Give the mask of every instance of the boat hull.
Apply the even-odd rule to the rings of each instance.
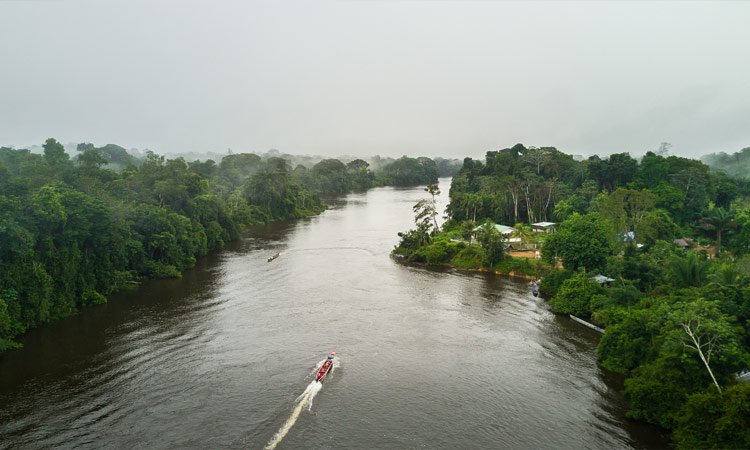
[[[323,363],[318,371],[316,375],[316,381],[321,381],[330,371],[332,367],[333,363],[333,361],[329,359],[328,359],[323,362]]]

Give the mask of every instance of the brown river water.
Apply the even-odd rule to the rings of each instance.
[[[596,365],[597,333],[549,311],[545,301],[531,296],[527,283],[491,275],[408,267],[389,257],[399,231],[412,227],[412,205],[427,193],[418,188],[380,188],[344,197],[322,215],[310,219],[249,229],[242,241],[204,259],[181,279],[146,282],[135,290],[114,295],[107,305],[86,309],[77,316],[32,331],[22,338],[24,349],[0,355],[0,448],[263,448],[290,416],[296,399],[311,381],[315,364],[335,349],[341,366],[324,383],[310,410],[304,409],[278,448],[434,448],[593,449],[666,447],[668,442],[660,430],[624,418],[625,404],[618,393],[622,381]],[[446,201],[449,179],[442,179],[442,203]],[[270,263],[266,259],[278,251],[282,256]]]

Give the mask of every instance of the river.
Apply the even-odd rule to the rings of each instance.
[[[146,282],[136,290],[115,294],[106,305],[89,308],[78,315],[24,335],[24,349],[0,355],[0,448],[82,447],[87,448],[262,448],[288,418],[295,399],[307,386],[316,363],[335,349],[342,363],[315,398],[311,412],[305,410],[278,448],[480,448],[650,448],[668,445],[659,430],[625,419],[619,379],[596,366],[597,333],[549,311],[545,301],[531,296],[526,283],[490,275],[428,270],[402,265],[389,256],[399,231],[412,227],[412,204],[427,194],[418,188],[380,188],[348,195],[319,217],[247,230],[244,239],[204,259],[181,279]],[[449,179],[442,179],[441,203],[446,201]],[[270,263],[266,259],[278,251],[282,256]]]

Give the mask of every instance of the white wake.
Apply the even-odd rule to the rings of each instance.
[[[280,443],[296,422],[303,409],[306,407],[308,411],[312,409],[313,400],[317,394],[323,387],[322,383],[318,381],[312,381],[306,388],[302,394],[296,399],[292,412],[289,417],[265,447],[266,450],[272,450]],[[335,358],[330,371],[332,373],[340,365],[339,358]],[[315,374],[325,360],[319,362],[316,369],[313,373]]]
[[[322,387],[322,383],[316,381],[312,381],[301,395],[296,399],[294,407],[290,416],[265,447],[266,450],[273,450],[283,439],[296,422],[302,410],[306,407],[310,410],[312,406],[313,399]]]

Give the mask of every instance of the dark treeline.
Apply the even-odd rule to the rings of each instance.
[[[429,197],[415,206],[416,229],[400,234],[401,242],[394,251],[410,260],[464,267],[483,267],[504,272],[543,274],[541,287],[554,312],[584,318],[606,330],[597,350],[601,366],[626,376],[624,394],[629,404],[628,416],[673,430],[676,445],[681,448],[750,448],[750,384],[739,381],[750,366],[750,189],[748,181],[713,171],[700,161],[649,152],[639,161],[624,153],[578,161],[554,148],[527,148],[520,144],[508,149],[488,152],[485,162],[466,159],[450,190],[449,218],[440,231],[430,218],[434,214]],[[491,223],[514,226],[512,237],[542,243],[542,260],[512,258],[501,251],[508,244]],[[541,221],[557,222],[556,233],[532,233],[529,224]],[[603,284],[592,278],[601,274],[612,280]]]
[[[254,154],[228,154],[217,163],[211,160],[188,162],[181,158],[171,159],[149,152],[142,158],[135,158],[117,145],[108,145],[98,148],[91,144],[78,144],[78,154],[72,159],[57,140],[50,139],[43,145],[43,154],[0,147],[0,351],[17,346],[12,339],[30,328],[73,314],[81,307],[104,302],[109,294],[146,278],[177,277],[200,257],[239,237],[242,228],[247,225],[299,218],[317,214],[325,209],[323,198],[382,185],[410,185],[437,181],[439,164],[428,158],[401,158],[385,166],[382,171],[373,172],[366,161],[359,159],[344,163],[335,159],[323,159],[309,168],[301,165],[294,167],[285,159],[272,156],[264,158]]]

